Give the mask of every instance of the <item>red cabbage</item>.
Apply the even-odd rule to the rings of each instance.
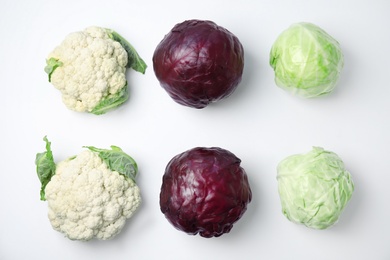
[[[247,204],[251,201],[252,195],[247,176],[245,170],[240,166],[241,160],[229,151],[216,147],[209,148],[197,147],[184,152],[171,159],[166,168],[161,188],[160,199],[160,207],[162,212],[170,223],[176,228],[189,234],[195,235],[199,233],[200,236],[208,238],[213,237],[218,237],[230,231],[235,223],[242,217],[247,208]]]
[[[175,25],[159,44],[154,52],[153,59],[154,72],[161,85],[167,92],[173,100],[182,105],[200,109],[205,107],[209,104],[227,97],[232,94],[240,82],[242,77],[244,65],[244,50],[238,38],[226,29],[218,25],[211,21],[195,20],[187,20],[183,22]]]

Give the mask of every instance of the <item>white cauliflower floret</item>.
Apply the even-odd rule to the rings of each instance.
[[[56,170],[50,181],[45,188],[46,197],[49,209],[48,217],[54,229],[63,233],[70,239],[75,240],[89,240],[95,238],[103,240],[109,239],[118,234],[124,226],[127,219],[131,217],[139,206],[141,202],[141,197],[140,190],[134,181],[122,175],[115,171],[110,170],[106,164],[98,154],[89,150],[85,150],[76,157],[68,159],[57,164]]]
[[[83,31],[71,33],[65,38],[63,42],[52,51],[49,55],[48,60],[52,58],[59,60],[62,64],[55,69],[49,77],[51,82],[62,94],[62,100],[69,109],[81,112],[90,112],[104,99],[112,95],[119,93],[123,88],[127,87],[125,74],[128,61],[128,54],[125,49],[120,43],[110,38],[107,29],[98,27],[89,27]]]

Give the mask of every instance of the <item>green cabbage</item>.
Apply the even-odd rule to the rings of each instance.
[[[354,190],[354,185],[349,172],[345,169],[343,161],[334,153],[319,147],[314,147],[311,151],[305,154],[299,154],[290,156],[280,162],[277,168],[277,173],[278,187],[283,213],[290,221],[303,224],[308,227],[316,229],[325,229],[336,223],[341,213],[350,199]]]
[[[338,42],[323,30],[314,24],[301,22],[291,25],[288,29],[281,33],[276,40],[271,49],[270,56],[270,64],[275,73],[275,81],[276,85],[292,93],[305,98],[311,98],[331,93],[337,84],[344,62],[343,54]]]

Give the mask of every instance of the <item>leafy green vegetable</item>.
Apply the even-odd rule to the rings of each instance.
[[[48,75],[48,81],[51,82],[51,76],[54,71],[59,67],[63,65],[63,63],[58,59],[51,57],[50,59],[46,60],[46,64],[47,64],[44,69],[44,70]]]
[[[48,140],[46,136],[42,139],[46,142],[46,151],[41,153],[37,153],[35,161],[37,174],[39,179],[41,183],[40,199],[44,201],[46,200],[45,195],[45,189],[46,185],[50,182],[52,176],[55,175],[56,166],[51,149],[51,144]]]
[[[277,176],[279,193],[282,207],[283,214],[291,221],[297,223],[301,223],[309,227],[317,229],[325,229],[337,222],[341,213],[350,199],[354,190],[354,185],[349,172],[345,169],[343,161],[334,153],[319,147],[314,147],[311,151],[305,154],[292,155],[281,161],[277,168]]]
[[[337,83],[344,64],[343,55],[339,43],[322,29],[315,25],[310,23],[298,23],[292,25],[286,30],[279,35],[272,47],[270,54],[270,66],[274,69],[276,85],[290,92],[306,98],[310,98],[328,94],[332,92]]]
[[[111,95],[107,96],[107,97],[102,99],[91,111],[92,114],[99,115],[104,114],[109,111],[118,107],[122,104],[126,102],[128,100],[129,96],[127,82],[126,84],[118,93]]]
[[[134,159],[125,153],[124,153],[122,149],[116,146],[111,146],[111,150],[106,149],[102,149],[91,146],[83,146],[94,152],[98,153],[99,157],[103,160],[112,171],[116,171],[121,174],[131,179],[135,182],[135,180],[138,171],[138,167]]]
[[[128,61],[127,68],[131,68],[138,72],[140,72],[143,74],[145,73],[147,66],[146,64],[138,54],[134,47],[125,39],[119,34],[113,30],[109,29],[106,28],[107,34],[108,32],[109,37],[115,41],[119,42],[126,51],[128,55]]]

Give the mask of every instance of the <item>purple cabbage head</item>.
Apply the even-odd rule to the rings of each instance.
[[[247,176],[244,170],[240,165],[241,160],[229,151],[217,147],[209,148],[197,147],[184,152],[171,159],[166,168],[162,183],[160,195],[160,207],[162,212],[171,224],[177,229],[189,234],[194,235],[198,234],[204,238],[217,237],[229,232],[232,228],[234,223],[238,221],[247,209],[247,204],[251,202],[252,195]]]
[[[199,109],[205,107],[211,103],[227,97],[236,89],[241,80],[244,66],[244,50],[238,38],[226,29],[218,25],[211,21],[197,20],[187,20],[183,22],[175,25],[159,44],[156,49],[153,56],[153,65],[155,74],[161,85],[176,102],[182,105]]]

